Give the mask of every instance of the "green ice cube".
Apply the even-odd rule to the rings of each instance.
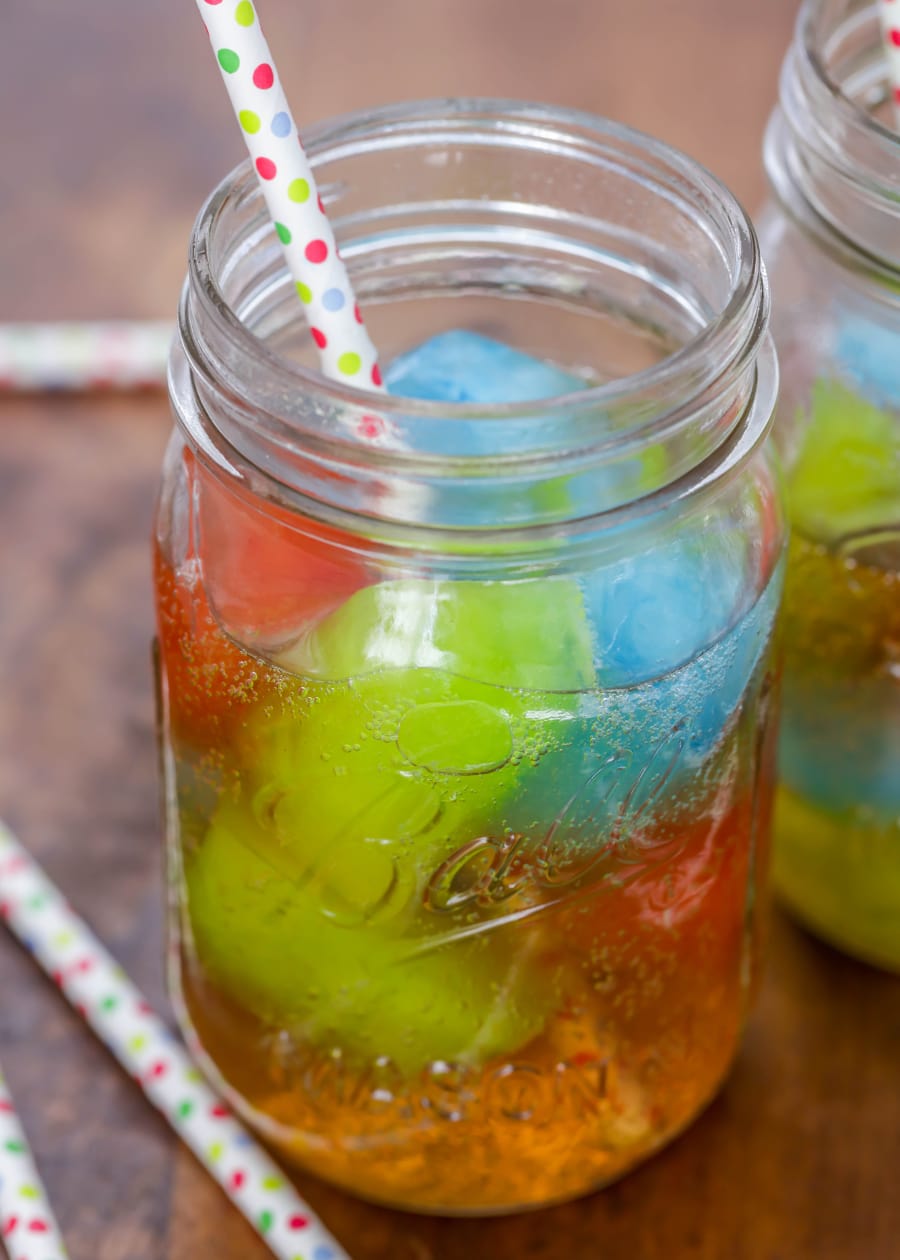
[[[888,412],[880,409],[836,382],[818,381],[814,387],[810,417],[801,448],[790,477],[790,503],[793,522],[809,538],[829,542],[896,521],[900,512],[900,422]]]
[[[408,938],[390,916],[363,931],[347,926],[346,911],[362,915],[380,898],[389,901],[392,885],[403,877],[388,847],[374,843],[365,857],[359,847],[349,862],[335,849],[311,881],[294,881],[259,855],[264,845],[253,841],[260,828],[252,815],[238,806],[222,805],[201,846],[186,861],[187,924],[194,951],[213,979],[260,1017],[327,1049],[337,1047],[351,1056],[370,1060],[387,1055],[405,1075],[414,1073],[433,1060],[479,1063],[496,1055],[513,1053],[539,1032],[554,1000],[550,977],[528,957],[532,930],[519,925],[442,944],[436,937]]]
[[[427,581],[412,579],[380,583],[359,591],[281,657],[279,662],[300,673],[332,679],[346,678],[390,668],[421,667],[441,670],[498,686],[543,691],[576,691],[594,685],[592,646],[582,596],[575,582],[565,578],[510,582]]]

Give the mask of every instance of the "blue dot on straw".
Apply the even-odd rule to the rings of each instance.
[[[333,311],[339,311],[345,306],[345,297],[342,291],[337,288],[330,288],[324,292],[322,299],[322,303],[326,310]]]
[[[276,114],[272,120],[271,125],[271,131],[277,137],[282,138],[288,136],[291,131],[291,121],[288,113],[283,111]]]
[[[334,1252],[329,1246],[321,1245],[314,1250],[312,1260],[334,1260]]]
[[[238,1147],[245,1147],[253,1144],[254,1139],[247,1133],[237,1133],[234,1138],[234,1145]]]

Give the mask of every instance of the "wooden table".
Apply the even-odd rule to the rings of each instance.
[[[0,812],[9,819],[154,999],[162,1003],[160,853],[149,662],[151,615],[147,542],[158,466],[169,422],[162,398],[52,399],[0,401]],[[686,1136],[636,1174],[592,1199],[545,1212],[491,1222],[418,1219],[362,1205],[306,1177],[301,1187],[357,1260],[858,1260],[900,1258],[900,983],[837,956],[776,915],[766,984],[736,1069],[722,1095]],[[0,319],[173,313],[191,219],[205,191],[241,154],[191,3],[31,0],[4,8],[0,38],[0,92],[4,121]],[[793,15],[787,0],[689,0],[677,5],[639,0],[344,0],[343,4],[267,2],[268,26],[304,119],[404,96],[481,93],[531,96],[608,113],[682,146],[716,170],[753,206],[763,194],[757,151]],[[16,947],[0,936],[0,1052],[77,1260],[261,1260],[268,1253]]]

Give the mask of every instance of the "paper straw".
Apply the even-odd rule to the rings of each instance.
[[[11,1260],[65,1260],[68,1254],[23,1129],[17,1115],[0,1064],[0,1240]]]
[[[297,291],[306,308],[311,334],[318,348],[323,374],[373,390],[382,387],[377,355],[365,327],[276,68],[251,0],[196,0],[230,98]]]
[[[878,4],[888,60],[895,120],[900,129],[900,0],[878,0]]]
[[[106,321],[85,323],[32,323],[0,324],[0,390],[28,392],[54,390],[77,391],[160,388],[165,385],[167,360],[173,332],[172,323],[147,321],[121,322]]]
[[[140,1085],[146,1096],[203,1164],[280,1260],[350,1260],[284,1175],[205,1082],[186,1050],[11,832],[0,821],[0,916],[113,1054]]]

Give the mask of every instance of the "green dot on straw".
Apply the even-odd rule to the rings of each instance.
[[[262,1233],[265,1233],[269,1231],[274,1223],[274,1216],[272,1212],[265,1210],[259,1215],[259,1228]]]
[[[311,289],[306,284],[298,281],[296,286],[299,297],[304,304],[310,304],[313,299],[313,294]]]
[[[278,236],[282,243],[286,245],[290,243],[292,239],[292,235],[289,229],[284,225],[276,221],[275,226]]]
[[[118,1005],[118,998],[111,995],[103,999],[101,1003],[101,1008],[105,1011],[113,1011]]]
[[[194,1104],[189,1100],[185,1100],[178,1105],[177,1112],[178,1116],[182,1118],[186,1118],[191,1114],[194,1109]]]
[[[362,361],[360,355],[354,352],[346,352],[339,357],[337,364],[339,369],[343,374],[350,375],[354,375],[359,372],[362,365]]]
[[[241,0],[235,11],[235,18],[239,25],[247,27],[251,26],[254,21],[254,12],[252,4],[249,0]]]
[[[14,1139],[10,1139],[5,1142],[4,1149],[13,1154],[24,1154],[26,1149],[23,1143]]]
[[[250,134],[256,134],[260,129],[262,124],[259,115],[250,110],[243,110],[239,112],[239,119],[242,129]]]
[[[240,65],[240,59],[237,53],[227,48],[222,48],[217,54],[220,65],[225,72],[230,74],[236,72]]]
[[[289,199],[298,203],[303,203],[309,199],[310,191],[309,183],[305,179],[297,178],[290,183],[287,190]]]

